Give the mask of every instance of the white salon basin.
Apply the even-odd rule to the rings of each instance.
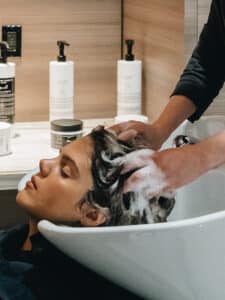
[[[60,249],[68,255],[120,285],[140,295],[146,299],[157,300],[225,300],[225,290],[224,286],[225,280],[225,190],[225,168],[221,167],[204,175],[194,182],[177,191],[176,205],[167,223],[143,225],[91,228],[76,228],[55,225],[47,220],[40,221],[38,227],[42,234]],[[167,142],[164,147],[171,145],[171,138],[177,134],[187,134],[201,139],[225,129],[225,118],[220,116],[204,117],[194,124],[185,121]]]

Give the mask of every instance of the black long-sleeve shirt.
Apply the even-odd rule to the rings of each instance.
[[[224,83],[225,77],[225,0],[212,0],[211,7],[207,23],[204,26],[196,46],[189,61],[182,74],[171,96],[176,95],[183,95],[187,97],[196,105],[197,109],[193,115],[188,119],[193,122],[199,118],[218,94]]]
[[[22,251],[21,248],[27,236],[29,227],[26,223],[25,225],[20,225],[10,229],[0,231],[0,300],[72,300],[87,299],[112,300],[116,299],[131,300],[141,300],[141,298],[107,280],[81,265],[77,262],[64,254],[48,241],[39,233],[36,234],[31,237],[32,251]]]

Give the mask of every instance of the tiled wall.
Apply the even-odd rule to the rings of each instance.
[[[75,111],[76,117],[82,118],[95,117],[107,117],[114,116],[116,111],[116,61],[120,58],[121,48],[121,0],[18,0],[14,1],[0,0],[1,13],[0,16],[0,25],[5,24],[21,24],[23,28],[22,50],[23,58],[9,59],[16,62],[16,121],[33,121],[48,120],[49,100],[49,60],[56,60],[57,52],[56,41],[59,39],[67,40],[71,45],[67,52],[67,57],[75,62]]]
[[[143,60],[143,112],[149,115],[151,122],[157,117],[169,100],[169,96],[175,85],[184,66],[184,0],[125,0],[124,22],[125,32],[125,38],[133,38],[136,42],[135,46],[136,58]]]

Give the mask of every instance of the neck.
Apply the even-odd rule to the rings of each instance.
[[[30,251],[32,248],[32,244],[30,238],[33,235],[38,232],[37,224],[37,220],[36,222],[35,220],[30,218],[29,223],[29,231],[26,239],[21,249],[23,250]]]

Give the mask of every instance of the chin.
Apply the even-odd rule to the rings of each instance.
[[[19,191],[16,196],[16,203],[22,208],[26,210],[27,210],[27,207],[30,201],[25,189],[24,189],[20,191]]]
[[[16,196],[16,201],[17,205],[23,209],[27,215],[31,217],[32,219],[36,219],[36,217],[32,212],[32,210],[30,206],[31,202],[30,198],[27,194],[26,190],[24,190],[26,189],[19,191]]]
[[[18,191],[17,195],[16,196],[16,202],[19,206],[22,198],[23,189],[22,191]]]

